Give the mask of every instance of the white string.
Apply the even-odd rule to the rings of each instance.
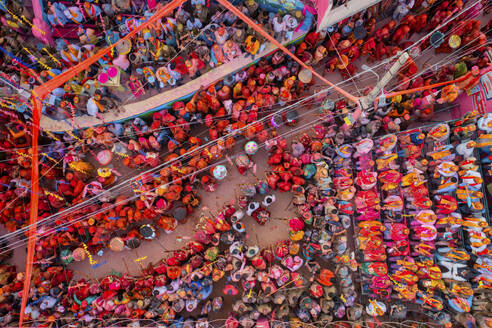
[[[43,238],[57,233],[57,230],[73,225],[74,223],[82,221],[88,218],[98,214],[103,213],[113,208],[126,203],[133,200],[140,198],[141,195],[136,195],[122,201],[112,204],[108,207],[102,208],[91,213],[85,215],[76,219],[57,226],[44,233],[36,235],[39,238]],[[143,193],[144,195],[155,191],[160,187],[167,186],[175,182],[197,174],[198,173],[205,171],[222,163],[226,163],[228,162],[227,158],[222,160],[214,163],[204,168],[205,169],[198,170],[192,173],[179,178],[170,182],[156,187],[150,190]],[[300,130],[305,130],[302,128],[306,127],[306,129],[313,125],[322,120],[322,118],[319,118],[300,127],[296,127],[296,128],[278,136],[277,138],[281,137],[285,135],[290,135],[296,133]],[[6,251],[0,252],[2,254],[16,248],[20,247],[26,243],[23,243],[30,238],[23,238],[25,239],[18,240],[14,242],[8,243],[10,244],[2,249],[7,249]],[[259,145],[259,149],[266,146],[266,142]],[[242,154],[242,151],[240,154],[232,155],[233,158],[238,156]],[[97,198],[100,194],[96,196]]]
[[[365,72],[361,72],[360,74],[356,74],[359,75],[363,74],[367,71],[363,71]],[[323,90],[318,93],[318,94],[326,91],[324,90]],[[458,15],[453,18],[454,20],[457,16],[458,18]],[[448,20],[447,24],[449,22]],[[58,212],[57,216],[59,214]],[[467,10],[466,8],[465,10]],[[375,65],[374,67],[376,67]],[[100,196],[99,194],[98,196]],[[468,7],[468,9],[469,9],[469,8]],[[451,20],[450,19],[450,21],[451,21]],[[379,65],[378,64],[378,66],[379,66]],[[70,207],[70,209],[71,209],[71,208]],[[68,209],[67,208],[67,210],[68,210]]]

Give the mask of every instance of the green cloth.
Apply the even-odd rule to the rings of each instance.
[[[72,252],[71,251],[67,249],[63,249],[60,254],[60,258],[63,263],[64,264],[66,265],[72,263],[74,259],[73,260]]]
[[[454,65],[455,69],[454,76],[455,79],[460,77],[466,74],[468,71],[466,64],[464,62],[460,62]]]

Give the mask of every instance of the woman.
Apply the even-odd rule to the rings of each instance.
[[[222,65],[225,61],[224,53],[217,43],[212,46],[211,52],[210,66],[212,67],[216,67]]]
[[[231,40],[227,40],[223,47],[223,53],[225,54],[227,61],[231,61],[233,59],[242,55],[242,52],[240,48],[237,43],[236,43]]]

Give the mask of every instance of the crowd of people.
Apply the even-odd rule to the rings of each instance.
[[[480,23],[480,1],[462,15],[439,29],[441,34],[415,45],[408,40],[415,33],[428,33],[466,7],[463,1],[399,3],[390,22],[377,29],[378,16],[391,7],[385,2],[317,33],[305,11],[267,12],[254,0],[236,4],[280,42],[291,40],[295,32],[308,32],[302,41],[288,47],[307,64],[350,79],[357,73],[360,56],[377,63],[407,49],[414,55],[400,71],[395,90],[421,87],[462,77],[461,82],[446,87],[382,100],[347,129],[340,128],[355,105],[343,100],[324,101],[322,105],[306,96],[314,82],[302,82],[299,64],[280,51],[261,58],[266,41],[231,13],[203,0],[192,0],[152,27],[61,87],[45,103],[44,114],[75,123],[75,117],[84,113],[102,118],[105,111],[118,110],[131,93],[136,100],[153,90],[175,87],[239,56],[248,55],[259,61],[213,84],[201,87],[190,99],[174,102],[172,106],[149,116],[56,135],[45,131],[40,148],[40,168],[39,237],[36,247],[33,281],[26,314],[28,318],[49,325],[78,321],[81,326],[106,326],[113,320],[126,318],[156,321],[175,326],[201,326],[213,311],[223,313],[223,302],[231,300],[232,310],[225,323],[229,327],[249,327],[267,321],[282,327],[289,318],[294,323],[347,319],[356,322],[368,316],[404,319],[410,302],[423,307],[429,317],[443,324],[490,325],[490,314],[486,291],[490,289],[489,227],[480,165],[490,166],[491,117],[470,115],[460,121],[378,138],[381,134],[402,132],[415,120],[428,121],[436,109],[455,100],[459,92],[470,91],[490,68],[487,38],[491,27]],[[13,86],[29,90],[120,39],[161,6],[137,1],[48,3],[46,15],[57,39],[54,48],[24,46],[30,36],[18,2],[3,2],[2,78]],[[232,152],[249,141],[269,152],[268,164],[273,167],[266,179],[240,197],[237,206],[227,206],[215,217],[200,217],[200,228],[187,247],[148,267],[140,277],[114,273],[97,281],[75,280],[68,264],[107,251],[137,248],[143,240],[152,240],[162,231],[170,233],[201,205],[200,190],[213,192],[221,178],[213,172],[219,161],[235,167],[243,174],[255,165],[249,156]],[[29,215],[31,159],[30,104],[19,97],[3,98],[0,173],[0,221],[13,235],[11,247],[22,246]],[[290,240],[280,241],[268,250],[246,245],[247,237],[242,219],[249,215],[261,224],[270,219],[268,208],[275,199],[275,191],[292,193],[297,217],[288,221]],[[2,245],[0,325],[10,325],[18,320],[24,274],[8,263],[8,246]],[[321,121],[290,146],[276,129],[296,123],[296,116],[318,113]],[[461,46],[469,50],[440,68],[419,67],[415,58],[429,50],[448,53]],[[105,87],[101,75],[120,75],[126,89]],[[119,160],[125,172],[145,172],[130,179],[114,168]],[[220,280],[227,280],[222,290],[213,287]],[[300,100],[295,109],[286,107]]]
[[[266,39],[251,27],[247,26],[232,13],[222,9],[217,3],[200,0],[187,3],[169,16],[161,18],[150,28],[142,30],[137,36],[122,43],[85,71],[53,91],[43,105],[43,113],[58,120],[66,120],[83,114],[100,118],[108,111],[119,111],[123,105],[180,85],[199,76],[209,70],[239,57],[248,56],[254,59],[266,47]],[[89,2],[78,4],[48,3],[45,14],[56,39],[51,47],[40,43],[25,44],[30,26],[19,17],[29,17],[15,1],[11,4],[7,2],[4,9],[5,16],[18,17],[15,30],[8,24],[10,31],[2,41],[4,77],[17,87],[29,90],[92,56],[101,49],[113,44],[137,27],[165,3],[159,3],[151,8],[144,0],[135,4],[131,1],[104,3]],[[348,78],[357,72],[357,58],[367,55],[370,61],[378,61],[394,56],[412,43],[408,41],[413,34],[432,30],[465,7],[462,1],[444,2],[429,9],[426,2],[402,2],[394,11],[394,19],[377,30],[375,25],[379,15],[391,8],[391,2],[381,3],[338,24],[317,32],[309,32],[295,54],[310,66],[324,65],[326,73],[337,71]],[[243,12],[256,19],[262,28],[282,43],[292,39],[294,34],[303,35],[313,28],[312,14],[308,7],[276,13],[267,11],[253,0],[236,3]],[[463,20],[456,20],[440,29],[443,34],[451,31],[466,45],[485,44],[485,33],[481,33],[479,21],[462,24]],[[409,63],[407,70],[401,72],[401,89],[424,83],[425,79],[411,80],[417,71],[416,65]],[[448,37],[438,48],[437,52],[451,52]],[[474,9],[467,12],[467,16],[476,16],[480,11],[478,2]],[[26,102],[19,104],[17,111],[26,112],[30,106]],[[429,46],[430,39],[415,47],[424,49]],[[422,13],[417,15],[410,13],[410,9]]]
[[[35,286],[26,310],[29,318],[41,322],[62,324],[77,316],[80,325],[103,326],[119,318],[154,320],[171,325],[193,326],[208,323],[207,315],[214,311],[220,311],[226,299],[239,295],[232,303],[232,311],[224,321],[227,327],[249,327],[266,321],[277,327],[284,327],[287,322],[328,322],[345,318],[356,323],[366,317],[389,316],[394,319],[405,319],[411,302],[420,305],[426,314],[443,325],[461,324],[486,327],[490,321],[488,295],[491,286],[489,266],[490,232],[482,193],[484,181],[480,171],[482,157],[488,162],[492,117],[472,113],[454,123],[439,124],[373,139],[354,139],[349,136],[341,142],[335,140],[340,118],[332,117],[304,133],[290,146],[282,136],[273,137],[268,144],[270,172],[266,179],[244,190],[234,205],[227,205],[215,216],[202,216],[192,241],[165,259],[144,269],[143,276],[137,277],[114,273],[99,281],[73,280],[69,268],[40,259],[32,281]],[[275,201],[275,192],[289,192],[296,210],[295,218],[289,220],[289,238],[264,249],[246,245],[247,234],[242,221],[249,215],[261,224],[270,219],[268,209]],[[8,264],[2,267],[2,323],[6,324],[13,319],[12,312],[19,304],[24,275]],[[356,232],[356,256],[351,249],[348,232]],[[221,291],[214,290],[213,285],[223,279],[227,280]],[[370,298],[367,304],[358,303],[360,294]]]
[[[104,112],[117,111],[126,103],[142,100],[144,96],[153,95],[165,89],[174,88],[198,77],[207,71],[239,57],[249,56],[253,59],[265,48],[266,40],[252,28],[240,20],[232,13],[221,8],[217,3],[200,0],[186,3],[171,15],[160,19],[149,28],[144,29],[134,37],[118,45],[107,55],[85,71],[51,93],[50,100],[45,102],[43,113],[58,120],[83,115],[98,117]],[[140,25],[165,3],[161,2],[151,9],[144,0],[135,5],[132,1],[114,1],[107,3],[84,2],[80,4],[48,3],[46,15],[57,39],[53,46],[25,47],[22,39],[6,39],[5,51],[23,59],[26,64],[36,66],[36,73],[21,69],[18,76],[19,67],[6,63],[6,72],[14,72],[14,83],[29,89],[54,77],[62,72],[92,56],[101,49],[115,43]],[[240,9],[258,22],[266,30],[277,36],[279,41],[285,42],[292,39],[295,31],[302,33],[310,29],[313,20],[306,20],[301,10],[286,11],[282,13],[274,13],[261,8],[255,0],[247,0],[238,4]],[[10,57],[4,52],[5,59]]]

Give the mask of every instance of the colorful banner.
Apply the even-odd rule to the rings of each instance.
[[[475,110],[479,112],[481,114],[485,114],[487,111],[485,98],[483,89],[478,92],[472,95],[473,103],[473,110]]]
[[[489,72],[481,76],[480,80],[482,85],[482,89],[484,93],[487,100],[491,100],[492,98],[492,72]]]

